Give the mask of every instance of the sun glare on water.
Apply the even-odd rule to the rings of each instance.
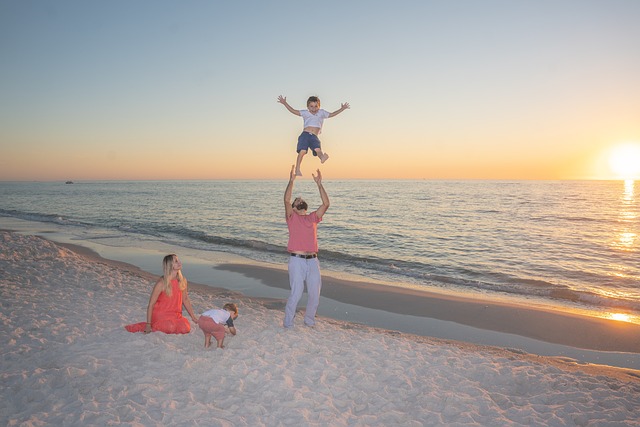
[[[609,317],[613,320],[628,322],[630,322],[632,319],[630,315],[622,313],[611,313]]]
[[[626,143],[614,147],[609,157],[609,163],[612,173],[615,174],[617,178],[624,179],[640,179],[640,143]]]

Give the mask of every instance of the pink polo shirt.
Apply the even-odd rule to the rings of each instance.
[[[293,212],[287,219],[287,223],[289,231],[289,239],[287,249],[290,252],[307,252],[314,253],[318,251],[317,230],[317,224],[323,219],[318,217],[317,213],[315,211],[307,215],[300,215]]]

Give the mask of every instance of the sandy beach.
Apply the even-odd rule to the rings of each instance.
[[[281,302],[249,298],[225,289],[190,283],[190,297],[197,314],[230,301],[239,303],[238,335],[226,338],[226,350],[203,349],[203,333],[193,324],[190,335],[132,334],[125,331],[123,325],[143,320],[154,276],[128,264],[102,259],[88,251],[66,247],[38,237],[2,231],[0,235],[0,267],[2,367],[0,418],[1,425],[73,425],[341,426],[536,425],[559,426],[636,426],[640,401],[640,372],[533,355],[521,352],[395,332],[322,317],[315,328],[304,328],[301,322],[292,330],[283,330]],[[508,332],[586,348],[638,352],[638,326],[494,303],[483,305],[462,299],[404,293],[386,293],[384,288],[370,287],[367,304],[423,316],[425,307],[444,320],[453,315],[457,321]],[[230,263],[219,267],[258,278],[274,287],[286,272]],[[356,283],[345,284],[327,277],[322,294],[351,303],[358,297]],[[184,274],[189,279],[189,264],[184,265]]]

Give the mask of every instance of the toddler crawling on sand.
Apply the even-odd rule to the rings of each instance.
[[[226,303],[222,310],[218,309],[211,309],[202,313],[198,320],[198,325],[205,335],[205,348],[210,348],[212,335],[217,340],[217,348],[224,348],[225,326],[227,326],[231,335],[236,335],[236,330],[232,321],[238,317],[238,309],[236,304],[232,303]]]

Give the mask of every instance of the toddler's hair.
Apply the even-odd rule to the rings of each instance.
[[[238,309],[236,304],[234,303],[226,303],[223,307],[224,310],[231,311],[235,313],[236,314],[238,314]]]
[[[320,106],[320,99],[316,96],[310,96],[307,101],[307,107],[308,107],[310,103],[315,102]]]

